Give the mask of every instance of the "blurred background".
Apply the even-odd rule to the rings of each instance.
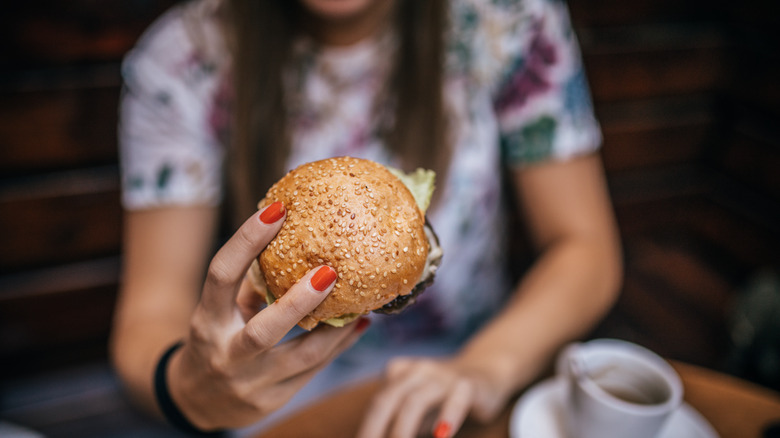
[[[780,9],[774,0],[717,1],[691,0],[569,0],[569,6],[581,44],[597,112],[604,134],[603,156],[625,246],[626,274],[623,294],[615,308],[591,336],[617,337],[640,343],[665,356],[729,373],[780,390],[780,85]],[[99,436],[103,427],[121,425],[129,437],[143,431],[148,437],[167,432],[128,410],[106,361],[106,346],[119,274],[121,217],[116,142],[117,105],[120,87],[119,62],[144,28],[174,0],[33,0],[5,5],[0,24],[0,370],[0,418],[55,436]],[[514,247],[516,257],[528,257],[522,238]]]

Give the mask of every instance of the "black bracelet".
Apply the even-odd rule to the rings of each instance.
[[[183,414],[175,404],[170,394],[168,387],[166,374],[168,363],[174,352],[178,349],[183,346],[183,341],[178,341],[166,350],[161,357],[156,368],[154,378],[154,384],[156,399],[161,410],[166,419],[174,426],[178,429],[191,435],[209,437],[219,437],[224,436],[224,431],[206,432],[202,431],[193,425]]]

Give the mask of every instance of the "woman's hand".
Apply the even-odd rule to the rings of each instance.
[[[318,371],[354,342],[365,327],[368,320],[361,320],[342,329],[322,327],[277,346],[284,335],[327,296],[335,284],[336,274],[330,267],[323,266],[312,269],[280,299],[245,321],[236,302],[241,283],[251,263],[280,229],[286,211],[279,202],[252,216],[219,251],[210,263],[201,298],[192,316],[189,333],[184,345],[172,358],[167,373],[169,387],[174,401],[191,423],[204,430],[239,427],[253,423],[282,406]]]
[[[387,366],[385,387],[375,396],[358,434],[358,438],[378,438],[382,437],[409,438],[421,435],[445,438],[453,436],[469,415],[478,420],[486,422],[495,418],[500,412],[510,395],[501,385],[491,381],[486,374],[454,359],[443,360],[400,358],[394,360]]]

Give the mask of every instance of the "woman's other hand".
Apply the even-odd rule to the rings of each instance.
[[[495,418],[500,412],[510,395],[502,386],[491,381],[486,374],[454,359],[439,360],[431,359],[397,358],[388,365],[383,388],[374,398],[357,436],[361,438],[410,438],[418,436],[432,436],[436,438],[446,438],[454,435],[468,416],[486,422]]]

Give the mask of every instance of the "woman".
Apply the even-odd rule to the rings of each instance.
[[[301,0],[297,1],[197,0],[173,9],[153,26],[126,60],[120,138],[126,213],[125,270],[112,344],[117,370],[139,402],[198,430],[237,428],[258,421],[283,405],[312,377],[362,336],[334,365],[341,375],[386,366],[386,385],[371,404],[359,437],[414,436],[422,427],[439,438],[453,435],[468,415],[484,421],[494,417],[514,394],[536,378],[563,344],[586,333],[612,305],[622,278],[619,243],[597,151],[600,141],[577,48],[563,3],[553,0]],[[296,164],[336,155],[358,156],[409,169],[420,166],[437,169],[439,187],[428,217],[440,237],[445,255],[435,283],[419,302],[397,317],[363,319],[341,330],[325,326],[285,343],[277,343],[300,318],[321,300],[335,283],[325,267],[317,267],[294,287],[284,309],[272,305],[258,313],[257,297],[240,286],[248,265],[280,228],[285,208],[251,213],[271,183]],[[539,257],[515,285],[508,284],[505,269],[504,171]],[[245,221],[206,267],[225,199]],[[151,375],[158,370],[157,400]]]

